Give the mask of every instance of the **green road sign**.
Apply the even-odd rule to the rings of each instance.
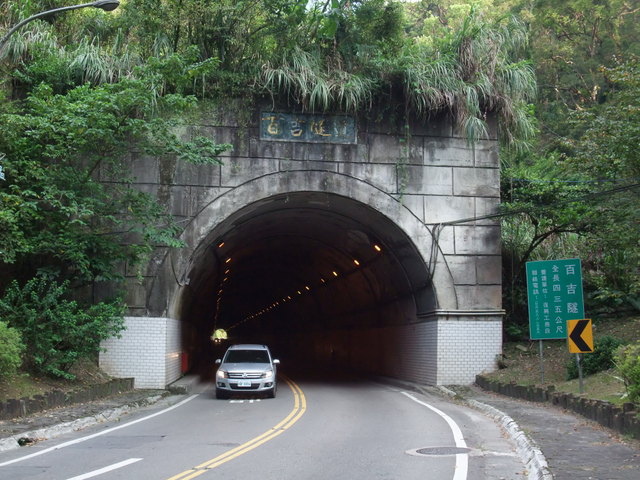
[[[531,340],[562,339],[567,339],[567,320],[584,319],[584,309],[581,268],[581,259],[558,260],[527,262],[526,267],[530,336]]]

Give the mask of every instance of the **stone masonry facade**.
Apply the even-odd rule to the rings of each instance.
[[[500,176],[495,125],[490,122],[489,137],[470,144],[447,118],[410,122],[409,135],[399,122],[355,117],[354,143],[316,143],[262,139],[259,125],[265,109],[256,108],[243,115],[245,107],[232,108],[210,107],[195,112],[179,129],[185,139],[203,135],[234,146],[222,155],[222,165],[191,165],[166,157],[158,158],[131,153],[131,162],[137,187],[156,196],[167,205],[177,221],[187,226],[182,237],[187,246],[179,251],[158,250],[149,263],[141,283],[131,274],[127,299],[131,316],[122,339],[104,343],[107,351],[100,360],[121,375],[137,377],[130,367],[116,368],[129,362],[123,356],[144,352],[149,358],[143,369],[151,379],[137,380],[136,386],[153,387],[175,380],[181,373],[170,359],[180,344],[179,312],[181,276],[188,276],[188,261],[206,236],[224,218],[249,203],[273,194],[300,191],[320,191],[345,196],[372,206],[394,221],[414,242],[432,276],[437,298],[433,310],[419,312],[415,322],[421,333],[413,337],[405,331],[397,331],[398,343],[394,348],[404,352],[412,380],[433,384],[472,383],[478,373],[493,370],[501,348],[501,267],[499,222],[489,216],[496,213],[499,202]],[[165,335],[177,335],[169,341]]]

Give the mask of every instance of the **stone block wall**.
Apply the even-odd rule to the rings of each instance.
[[[179,223],[189,224],[194,221],[203,208],[240,187],[257,181],[262,178],[273,178],[284,193],[309,188],[332,192],[332,183],[349,181],[349,190],[365,184],[394,199],[432,232],[427,243],[436,240],[439,251],[436,268],[448,271],[459,294],[452,298],[439,298],[441,308],[470,309],[501,309],[501,266],[499,221],[489,218],[479,218],[496,213],[499,204],[500,172],[495,128],[490,128],[490,136],[471,145],[446,117],[414,123],[408,136],[403,126],[384,121],[376,122],[364,117],[357,117],[357,136],[354,144],[320,144],[266,139],[260,138],[258,126],[262,111],[227,105],[203,110],[181,128],[184,138],[207,136],[218,142],[228,142],[234,146],[221,155],[222,165],[192,165],[167,157],[155,158],[132,153],[133,181],[140,188],[159,197]],[[131,272],[128,303],[132,315],[171,315],[171,306],[150,304],[150,288],[157,272],[159,258],[153,259],[145,273],[146,281],[140,285],[136,272]],[[306,172],[307,185],[296,185],[299,172]],[[353,198],[360,198],[352,190],[345,193]],[[423,238],[413,238],[419,249]],[[169,304],[171,294],[163,298]],[[425,245],[425,255],[431,247]]]
[[[261,110],[231,104],[200,110],[180,128],[185,139],[204,136],[234,145],[221,156],[222,165],[190,165],[169,156],[154,158],[132,152],[133,184],[157,197],[180,224],[188,225],[182,238],[188,247],[177,250],[160,249],[153,254],[140,283],[136,272],[126,272],[129,281],[127,302],[131,316],[127,320],[129,328],[122,337],[104,343],[110,354],[104,356],[103,368],[114,375],[135,376],[137,388],[157,388],[171,382],[180,372],[179,328],[168,317],[180,317],[180,290],[187,282],[193,253],[205,243],[206,235],[232,214],[263,198],[294,192],[320,192],[345,197],[379,211],[409,237],[431,274],[435,295],[412,299],[417,305],[401,327],[393,327],[393,318],[388,323],[390,338],[372,329],[353,332],[361,340],[348,343],[352,351],[344,353],[354,365],[368,370],[378,365],[374,353],[364,351],[365,337],[385,356],[400,358],[397,377],[431,384],[472,383],[476,373],[493,370],[501,347],[501,266],[499,221],[486,217],[497,212],[499,202],[500,176],[495,125],[490,128],[489,137],[471,145],[446,117],[413,123],[408,136],[403,125],[384,120],[376,123],[365,115],[358,117],[355,143],[340,144],[285,141],[261,138],[259,130]],[[402,267],[409,272],[415,267],[405,263]],[[393,359],[382,364],[388,370],[393,363]],[[137,359],[134,373],[132,359]]]
[[[36,395],[32,397],[16,399],[11,399],[0,403],[0,420],[7,420],[20,417],[24,417],[47,410],[75,404],[79,403],[92,401],[113,395],[129,391],[133,388],[134,381],[133,378],[121,378],[111,380],[102,384],[92,385],[86,388],[80,388],[70,391],[54,390],[41,395]]]
[[[546,388],[534,386],[519,385],[515,383],[504,383],[489,379],[479,374],[476,378],[476,384],[486,390],[515,398],[541,403],[546,403],[569,410],[597,423],[621,433],[640,440],[640,410],[637,405],[626,403],[621,406],[614,405],[609,402],[587,398],[569,393],[557,392],[552,386]]]

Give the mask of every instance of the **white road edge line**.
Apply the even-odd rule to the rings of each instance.
[[[133,425],[145,421],[173,410],[196,398],[200,394],[195,394],[174,405],[158,412],[124,424],[101,431],[97,433],[69,441],[22,457],[1,463],[0,462],[0,467],[6,466],[15,463],[19,462],[41,455],[89,440],[99,436],[107,434]]]
[[[467,445],[465,441],[461,430],[454,420],[445,413],[438,409],[418,399],[410,393],[402,391],[401,393],[415,402],[428,408],[437,414],[446,421],[452,431],[456,447],[461,448],[467,448]],[[466,480],[468,472],[468,454],[456,454],[455,470],[453,480]]]
[[[97,470],[96,470],[77,476],[67,479],[70,480],[84,480],[118,469],[137,462],[142,460],[142,458],[131,458],[129,459]]]

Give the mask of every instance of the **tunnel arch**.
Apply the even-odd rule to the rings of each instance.
[[[350,176],[326,171],[301,171],[264,175],[220,194],[200,210],[184,231],[185,248],[171,252],[165,261],[164,278],[159,276],[156,287],[167,293],[167,285],[172,285],[170,296],[150,295],[167,304],[149,305],[150,310],[163,310],[183,323],[183,341],[196,350],[205,345],[215,328],[227,329],[233,337],[257,342],[283,334],[300,334],[304,331],[327,332],[348,329],[377,329],[410,324],[438,309],[456,308],[453,282],[433,239],[431,230],[397,199],[366,182]],[[217,295],[225,280],[225,258],[232,258],[232,272],[228,279],[231,287]]]
[[[431,309],[457,309],[457,299],[452,278],[430,228],[422,222],[399,200],[376,187],[357,178],[332,172],[306,170],[265,175],[245,183],[220,194],[202,208],[185,229],[181,237],[185,244],[184,248],[171,250],[164,261],[165,267],[159,274],[149,297],[148,311],[154,314],[167,314],[173,318],[180,318],[185,294],[190,288],[192,273],[198,270],[198,264],[207,257],[207,251],[218,238],[224,236],[224,230],[230,230],[237,217],[247,216],[266,202],[288,202],[296,196],[305,196],[309,205],[323,204],[328,213],[331,207],[350,204],[352,210],[360,210],[359,215],[376,215],[380,224],[379,228],[389,228],[387,232],[377,232],[379,238],[388,237],[389,244],[395,244],[398,250],[404,250],[401,254],[415,291],[428,281],[432,292],[417,299],[417,314],[425,314]],[[167,292],[167,285],[174,287]]]

